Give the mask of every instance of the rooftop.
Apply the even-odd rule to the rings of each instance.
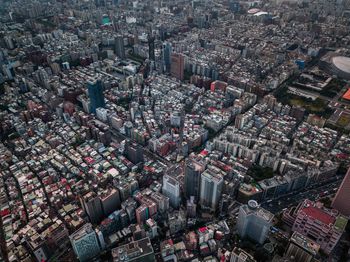
[[[346,73],[350,73],[350,59],[349,57],[341,56],[336,56],[332,58],[332,62],[336,68]]]
[[[348,218],[347,220],[344,216],[338,216],[335,222],[334,227],[340,231],[344,231],[348,222]]]
[[[301,209],[301,211],[305,213],[308,217],[315,219],[323,223],[324,224],[329,225],[334,224],[336,220],[335,216],[333,216],[320,208],[315,206],[315,203],[314,203],[310,201],[306,201],[305,200],[304,205]]]
[[[310,253],[314,255],[316,255],[320,248],[320,245],[316,243],[312,240],[308,238],[297,232],[294,232],[290,240],[292,242],[296,244],[304,249]]]

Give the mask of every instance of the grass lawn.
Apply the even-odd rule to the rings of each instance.
[[[247,174],[253,178],[254,180],[258,182],[265,179],[272,178],[274,175],[272,168],[266,167],[262,167],[255,165],[250,169],[249,169]]]
[[[348,221],[345,217],[341,216],[339,216],[336,221],[335,223],[335,227],[343,231],[344,229],[345,231],[346,224],[347,226]]]

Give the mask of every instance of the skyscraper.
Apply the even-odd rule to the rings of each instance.
[[[211,210],[211,211],[215,211],[218,205],[221,196],[223,185],[223,176],[214,169],[209,169],[205,170],[201,175],[200,190],[200,202],[201,208],[207,208]]]
[[[166,174],[166,175],[163,176],[163,186],[162,190],[163,194],[169,198],[169,204],[175,208],[178,208],[180,204],[180,185],[178,181],[173,177],[170,177],[172,176]]]
[[[126,146],[126,155],[129,160],[134,164],[139,164],[137,163],[143,162],[144,158],[143,153],[143,148],[137,144],[136,143],[132,143],[128,142]]]
[[[274,215],[265,209],[261,208],[255,200],[250,200],[247,204],[240,206],[239,213],[237,223],[237,227],[238,233],[242,238],[247,237],[261,244],[263,244],[266,238],[271,226]]]
[[[114,189],[108,189],[103,192],[99,195],[100,201],[101,199],[101,204],[104,215],[107,216],[111,214],[111,213],[119,208],[120,208],[120,199],[118,190]]]
[[[149,58],[151,61],[155,61],[155,42],[154,44],[155,39],[154,36],[149,36],[148,39],[149,54]]]
[[[88,216],[91,223],[98,223],[102,220],[103,216],[103,210],[100,198],[93,192],[89,192],[82,197],[80,197],[80,202],[83,209]]]
[[[104,107],[105,105],[103,90],[103,88],[101,80],[89,80],[88,83],[88,93],[90,101],[90,110],[92,113],[96,113],[96,108],[100,107]]]
[[[205,164],[191,159],[186,162],[185,173],[185,194],[188,199],[192,196],[194,196],[198,201],[200,189],[200,180],[201,174],[204,170],[205,168]]]
[[[122,59],[125,59],[126,57],[125,55],[124,40],[122,35],[118,35],[115,39],[115,52],[118,57]]]
[[[171,59],[172,47],[171,43],[167,42],[166,41],[163,45],[163,59],[164,71],[169,73],[170,72],[171,64]]]
[[[349,168],[334,198],[332,204],[332,208],[336,209],[341,213],[346,216],[350,216],[350,200],[349,202],[350,196],[350,168]]]
[[[86,224],[78,230],[71,235],[70,236],[70,241],[74,251],[80,262],[89,261],[94,257],[98,255],[100,251],[100,247],[96,233],[93,229],[91,224],[89,223],[87,224]]]
[[[171,75],[179,80],[183,80],[184,78],[184,56],[181,54],[176,53],[171,55]]]

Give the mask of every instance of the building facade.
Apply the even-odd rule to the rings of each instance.
[[[201,174],[200,195],[200,204],[202,208],[207,208],[211,210],[211,211],[215,211],[217,209],[221,194],[222,194],[223,183],[224,181],[223,177],[220,173],[216,173],[215,170],[207,169]]]
[[[316,242],[326,254],[330,254],[338,243],[345,229],[348,220],[343,216],[338,214],[338,211],[325,208],[321,203],[311,201],[306,199],[297,206],[298,207],[287,210],[283,213],[283,219],[287,224],[292,225],[292,231],[297,232]]]
[[[163,178],[163,186],[162,190],[163,194],[169,198],[169,202],[172,207],[177,208],[179,207],[181,199],[180,192],[180,185],[178,181],[173,177],[169,175],[164,175]]]
[[[189,160],[186,162],[185,173],[185,194],[188,199],[192,196],[194,196],[198,201],[200,189],[200,183],[201,173],[204,171],[205,165],[197,162],[193,160]]]
[[[332,203],[332,208],[336,209],[337,210],[342,214],[348,217],[350,216],[350,200],[349,202],[350,196],[350,168],[349,168],[340,186]]]
[[[237,226],[238,234],[243,238],[247,237],[257,242],[258,243],[263,244],[266,239],[271,226],[274,215],[268,211],[260,207],[255,200],[249,200],[248,204],[240,206],[239,213],[237,222]]]
[[[105,105],[103,90],[102,82],[99,80],[90,80],[92,81],[88,81],[88,93],[90,101],[90,112],[95,113],[96,113],[96,109],[99,107],[104,107]]]
[[[118,57],[122,59],[125,59],[126,55],[125,54],[124,41],[123,36],[119,35],[115,38],[115,52]]]
[[[70,241],[72,245],[74,251],[78,259],[82,262],[91,260],[94,257],[100,253],[100,247],[97,236],[95,232],[92,227],[92,225],[88,223],[75,232],[70,236]]]
[[[176,53],[171,55],[171,67],[170,72],[171,70],[171,76],[175,77],[177,79],[182,81],[184,78],[184,56],[181,54]]]

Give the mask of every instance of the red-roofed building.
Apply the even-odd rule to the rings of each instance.
[[[344,94],[342,98],[346,100],[350,100],[350,87],[345,94]]]
[[[337,221],[345,218],[341,217],[336,210],[332,209],[328,209],[324,207],[321,203],[316,203],[307,199],[295,208],[290,209],[285,211],[283,215],[283,219],[287,224],[292,225],[292,231],[297,232],[315,241],[326,254],[330,254],[338,242],[342,235],[344,230]]]
[[[335,217],[329,214],[324,212],[322,209],[312,206],[304,206],[300,211],[300,212],[304,212],[307,217],[313,218],[313,219],[321,222],[325,225],[332,225],[335,221]]]

